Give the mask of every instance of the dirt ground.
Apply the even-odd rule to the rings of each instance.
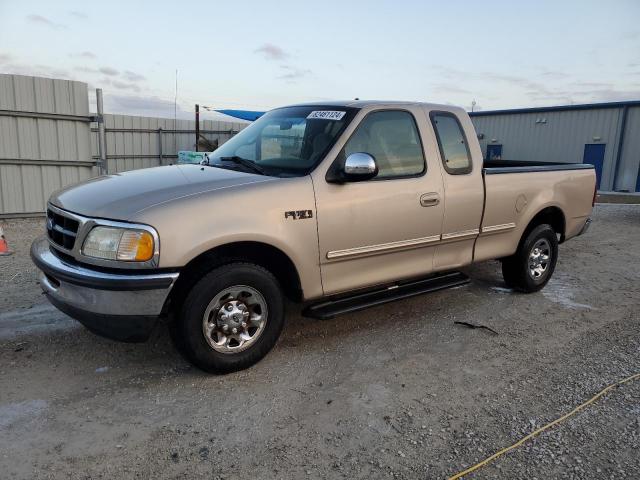
[[[445,478],[481,460],[578,405],[609,384],[640,371],[640,205],[602,205],[597,207],[590,232],[561,246],[556,274],[542,293],[521,295],[504,288],[497,261],[469,267],[471,284],[324,321],[302,318],[292,304],[283,336],[273,352],[252,369],[225,376],[209,376],[188,365],[174,350],[165,328],[159,328],[148,343],[136,345],[116,343],[97,337],[45,303],[28,258],[28,245],[43,227],[41,220],[0,222],[15,254],[0,259],[0,478],[210,478],[214,479],[385,478],[410,479]],[[640,380],[618,387],[580,413],[478,471],[467,478],[548,479],[640,478]],[[455,325],[454,321],[476,322],[493,328],[497,333]]]

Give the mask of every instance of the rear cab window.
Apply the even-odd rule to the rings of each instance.
[[[447,112],[431,112],[430,117],[436,136],[440,153],[445,170],[452,175],[469,174],[472,170],[472,161],[466,137],[458,118],[453,113]]]

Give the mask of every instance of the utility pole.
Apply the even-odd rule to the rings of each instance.
[[[195,104],[195,126],[196,144],[195,149],[197,153],[199,150],[200,124],[199,121],[199,104]]]

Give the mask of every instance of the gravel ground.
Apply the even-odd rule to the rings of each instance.
[[[0,226],[3,230],[12,255],[8,256],[0,256],[0,312],[10,311],[14,309],[28,308],[37,303],[46,302],[37,283],[37,270],[30,260],[29,253],[30,246],[34,239],[43,234],[45,230],[45,218],[35,218],[33,219],[0,220]]]
[[[290,306],[287,324],[279,344],[263,361],[249,370],[225,376],[209,376],[187,365],[172,348],[166,329],[160,328],[146,345],[119,344],[94,336],[43,302],[28,257],[28,244],[42,227],[42,220],[1,222],[15,255],[0,259],[0,477],[5,478],[347,478],[444,478],[468,467],[584,402],[607,385],[640,371],[640,206],[598,205],[590,233],[561,246],[556,275],[542,292],[524,296],[504,288],[498,262],[483,263],[465,270],[473,280],[469,286],[430,294],[322,322],[300,317],[295,306]],[[640,478],[640,380],[618,387],[579,414],[474,473],[467,478],[547,479]],[[498,333],[458,326],[453,321],[477,322],[494,328]]]

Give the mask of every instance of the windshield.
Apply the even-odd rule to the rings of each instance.
[[[260,170],[265,174],[275,176],[299,176],[308,174],[323,158],[355,115],[358,109],[343,107],[304,106],[283,108],[270,111],[228,141],[209,155],[209,165],[228,168],[243,168],[247,170]],[[252,162],[258,169],[251,169],[246,161]]]

